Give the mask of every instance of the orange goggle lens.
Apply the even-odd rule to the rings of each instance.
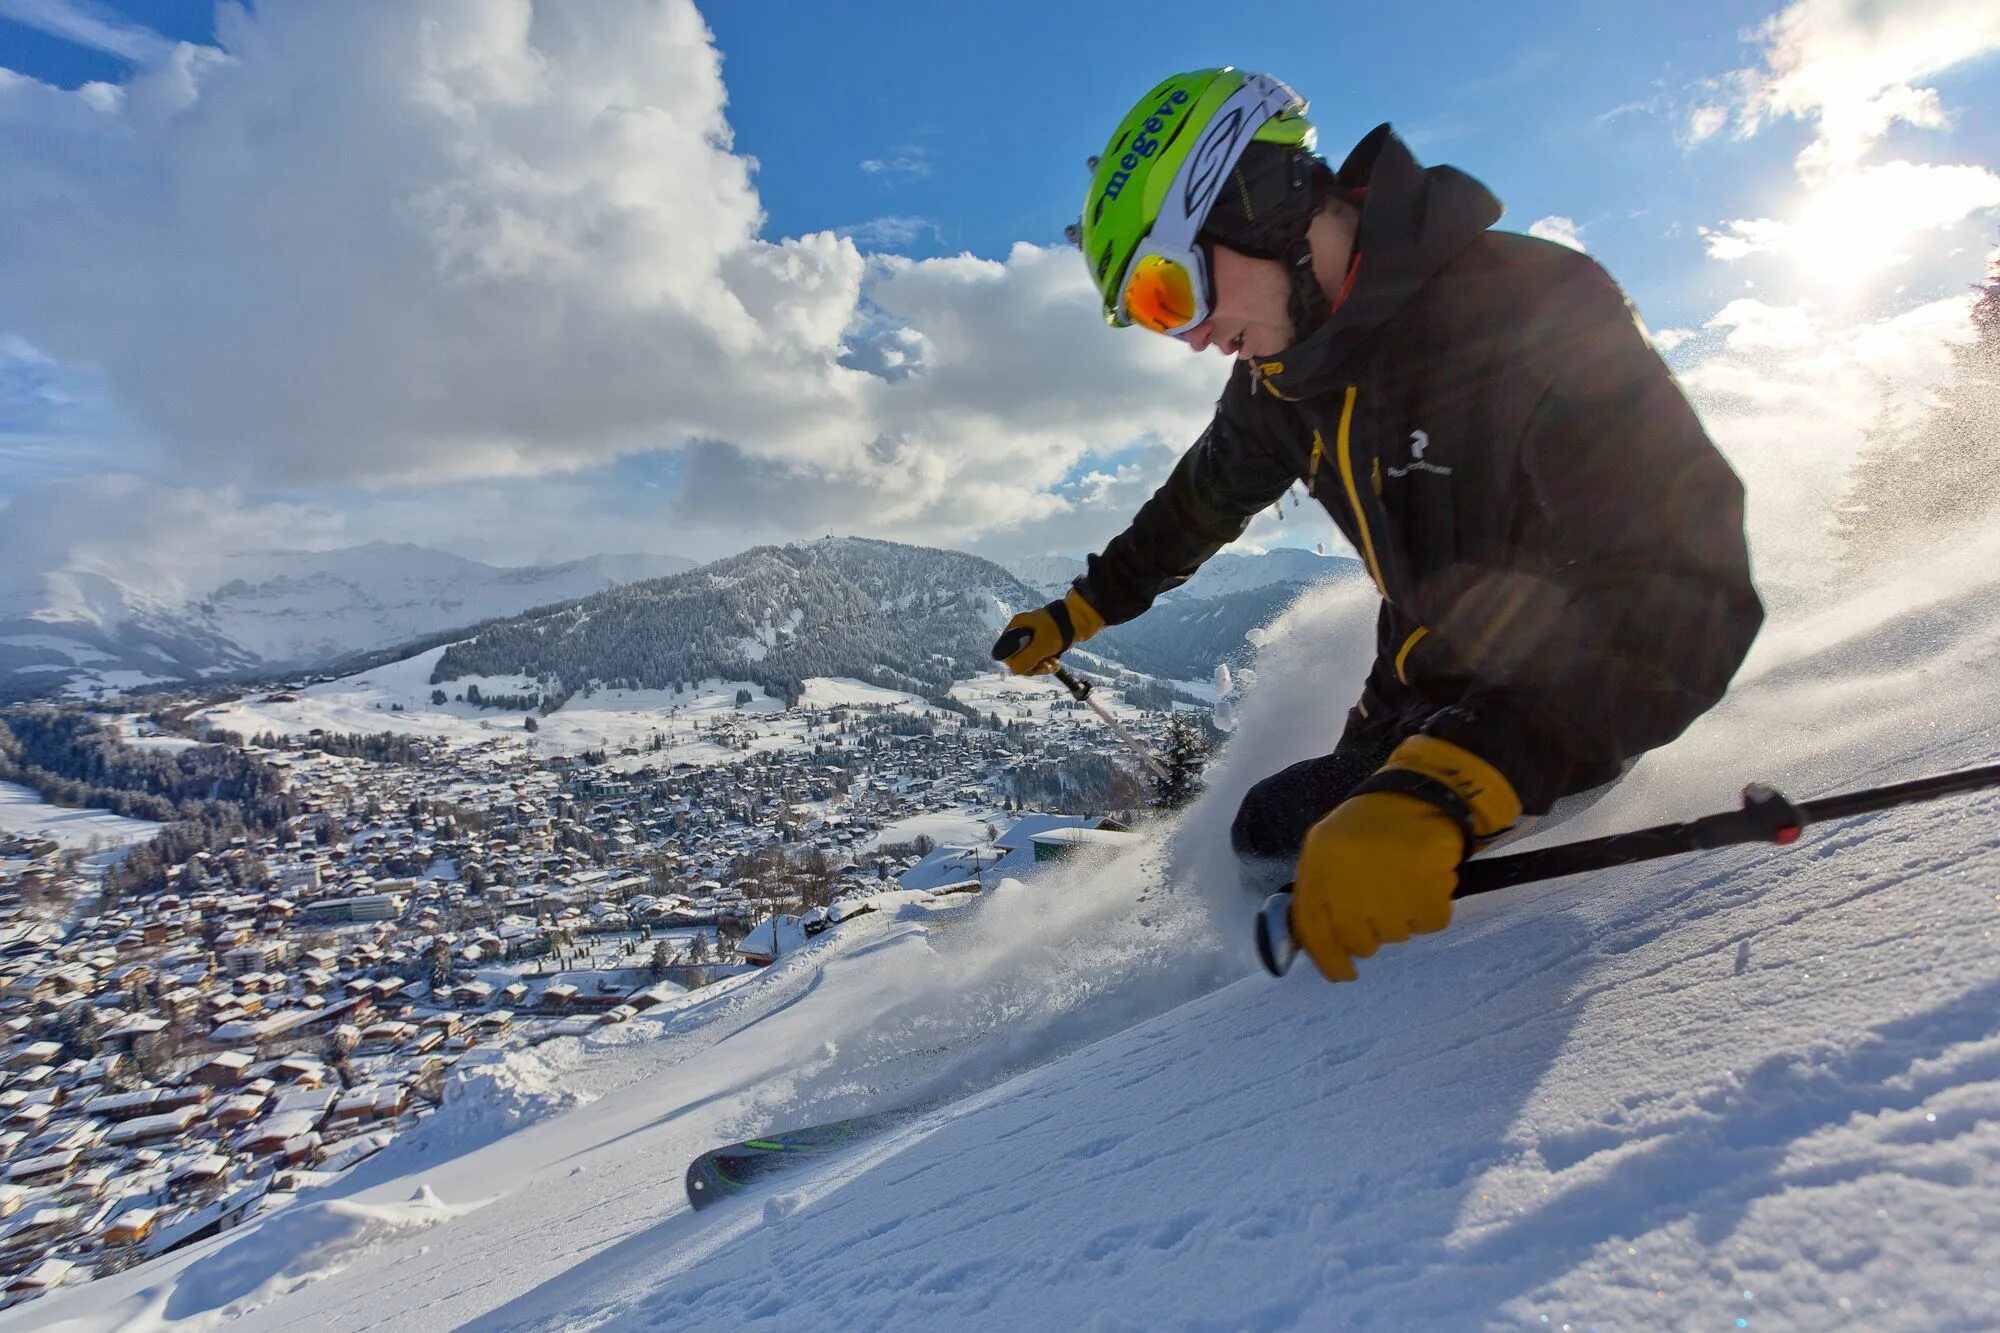
[[[1197,323],[1197,301],[1194,276],[1186,265],[1172,258],[1152,253],[1141,257],[1133,266],[1126,283],[1124,298],[1126,313],[1133,323],[1160,333],[1169,333]]]

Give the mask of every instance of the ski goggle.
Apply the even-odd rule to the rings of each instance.
[[[1149,237],[1141,246],[1130,265],[1119,296],[1117,315],[1120,324],[1134,324],[1168,336],[1178,336],[1204,322],[1212,312],[1213,298],[1205,243],[1198,241],[1185,247],[1163,245]]]

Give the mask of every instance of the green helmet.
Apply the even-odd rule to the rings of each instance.
[[[1175,245],[1190,245],[1203,226],[1224,181],[1252,142],[1311,153],[1317,133],[1304,114],[1308,104],[1281,81],[1269,76],[1223,67],[1176,74],[1157,85],[1124,117],[1100,158],[1092,159],[1092,178],[1079,225],[1070,236],[1082,249],[1110,325],[1130,324],[1120,313],[1120,293],[1136,250],[1157,227]]]

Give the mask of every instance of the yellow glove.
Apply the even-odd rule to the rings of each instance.
[[[1103,619],[1073,586],[1063,597],[1040,608],[1014,615],[991,649],[994,660],[1003,662],[1011,673],[1019,675],[1052,673],[1059,654],[1078,642],[1089,639],[1106,627]]]
[[[1402,741],[1381,769],[1308,832],[1297,867],[1290,913],[1293,937],[1330,982],[1357,979],[1352,959],[1372,956],[1380,945],[1443,929],[1450,921],[1459,868],[1469,851],[1517,822],[1522,806],[1509,781],[1482,758],[1450,742],[1421,734]]]

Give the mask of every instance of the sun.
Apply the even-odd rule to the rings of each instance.
[[[1837,288],[1860,282],[1888,268],[1909,262],[1907,243],[1915,228],[1908,201],[1882,191],[1870,172],[1829,180],[1808,195],[1794,222],[1786,230],[1783,248],[1800,268]]]

